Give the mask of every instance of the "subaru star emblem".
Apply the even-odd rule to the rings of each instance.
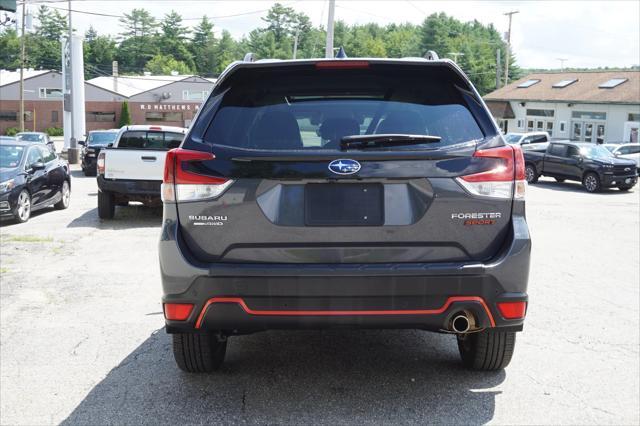
[[[354,160],[348,159],[338,159],[331,162],[328,167],[331,172],[341,175],[348,175],[356,173],[362,168],[359,162]]]

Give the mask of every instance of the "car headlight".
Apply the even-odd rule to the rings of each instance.
[[[14,187],[15,185],[15,181],[14,179],[10,179],[6,181],[0,183],[0,193],[3,193],[11,191]]]

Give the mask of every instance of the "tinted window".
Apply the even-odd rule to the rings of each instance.
[[[55,160],[56,156],[54,152],[49,148],[46,146],[42,146],[44,147],[39,147],[42,153],[43,158],[43,162],[47,163],[51,161]]]
[[[551,155],[558,156],[565,156],[567,151],[567,146],[565,145],[556,144],[552,144],[549,149],[548,153]]]
[[[29,151],[27,155],[27,160],[25,164],[27,168],[31,166],[33,164],[37,162],[45,162],[42,160],[44,160],[40,149],[39,148],[34,146]]]
[[[22,158],[24,151],[24,146],[6,145],[0,145],[0,168],[14,168],[19,165]]]
[[[640,146],[624,146],[626,147],[621,147],[618,151],[621,155],[634,154],[639,153],[640,151]]]
[[[118,132],[96,132],[98,133],[90,132],[88,140],[88,145],[92,146],[99,145],[107,145],[114,142]]]
[[[127,131],[122,134],[118,144],[118,148],[146,149],[155,150],[167,150],[178,147],[183,139],[184,135],[180,133],[152,131]]]
[[[373,134],[415,134],[441,136],[441,141],[435,144],[415,145],[405,149],[430,148],[481,139],[484,135],[467,101],[455,84],[459,84],[448,70],[434,70],[424,67],[413,69],[394,67],[367,70],[317,70],[313,69],[291,70],[287,68],[266,71],[254,70],[238,70],[221,90],[227,90],[204,138],[207,143],[244,148],[274,150],[319,149],[338,150],[343,136]]]
[[[567,156],[570,157],[577,155],[580,155],[580,152],[577,147],[571,146],[568,147]]]
[[[43,135],[37,134],[19,134],[18,133],[17,138],[22,141],[35,142],[44,142],[44,138]]]

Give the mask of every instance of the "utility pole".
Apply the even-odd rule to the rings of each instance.
[[[506,58],[505,63],[505,85],[509,84],[508,83],[509,77],[509,66],[511,51],[511,33],[512,19],[512,15],[519,13],[519,11],[511,11],[503,14],[509,17],[509,22],[508,26],[507,39]]]
[[[293,55],[292,59],[296,59],[298,46],[299,32],[299,27],[296,31],[294,38]]]
[[[561,72],[564,72],[564,62],[565,62],[569,59],[565,58],[556,58],[559,62],[560,60],[560,68]]]
[[[25,112],[24,107],[24,79],[25,57],[25,27],[26,5],[26,0],[23,0],[22,5],[21,28],[21,58],[20,79],[20,83],[19,87],[20,93],[20,117],[19,121],[20,125],[20,130],[22,133],[25,129],[25,123],[24,116]]]
[[[460,56],[464,56],[464,53],[460,52],[449,52],[448,55],[453,56],[453,61],[457,63],[458,61],[458,57]]]
[[[333,58],[334,56],[333,48],[334,28],[335,3],[335,0],[329,0],[328,22],[327,29],[326,43],[325,52],[325,58]]]
[[[496,52],[496,90],[500,88],[500,82],[501,78],[500,74],[501,68],[501,53],[500,49],[497,49]]]
[[[72,82],[69,99],[71,113],[70,118],[71,129],[70,142],[68,152],[68,161],[72,164],[76,164],[78,160],[77,143],[75,135],[75,122],[74,115],[75,115],[73,99],[74,95],[73,91],[76,90]],[[71,0],[68,0],[68,31],[69,53],[69,63],[74,64],[73,51],[73,40],[72,17]],[[70,81],[74,81],[72,77]]]

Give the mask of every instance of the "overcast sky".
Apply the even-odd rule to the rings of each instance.
[[[513,10],[520,11],[513,17],[512,43],[519,65],[526,68],[558,68],[560,63],[557,58],[566,58],[565,67],[629,66],[640,64],[640,0],[618,1],[432,1],[410,0],[376,1],[336,0],[336,18],[351,23],[376,22],[380,24],[409,22],[419,24],[431,13],[444,12],[463,21],[476,19],[485,24],[492,23],[502,34],[507,30],[508,20],[504,13]],[[188,24],[193,24],[205,14],[213,19],[217,32],[227,29],[237,38],[264,24],[261,19],[274,1],[205,1],[147,0],[143,1],[95,0],[77,0],[72,2],[72,9],[118,15],[136,8],[145,8],[158,18],[173,9],[182,14]],[[84,32],[92,23],[99,33],[116,35],[121,31],[117,18],[101,17],[75,13],[73,17],[74,27]],[[326,26],[328,0],[309,0],[285,1],[280,2],[308,15],[314,24]],[[53,6],[66,8],[66,1],[58,3],[54,0]]]

